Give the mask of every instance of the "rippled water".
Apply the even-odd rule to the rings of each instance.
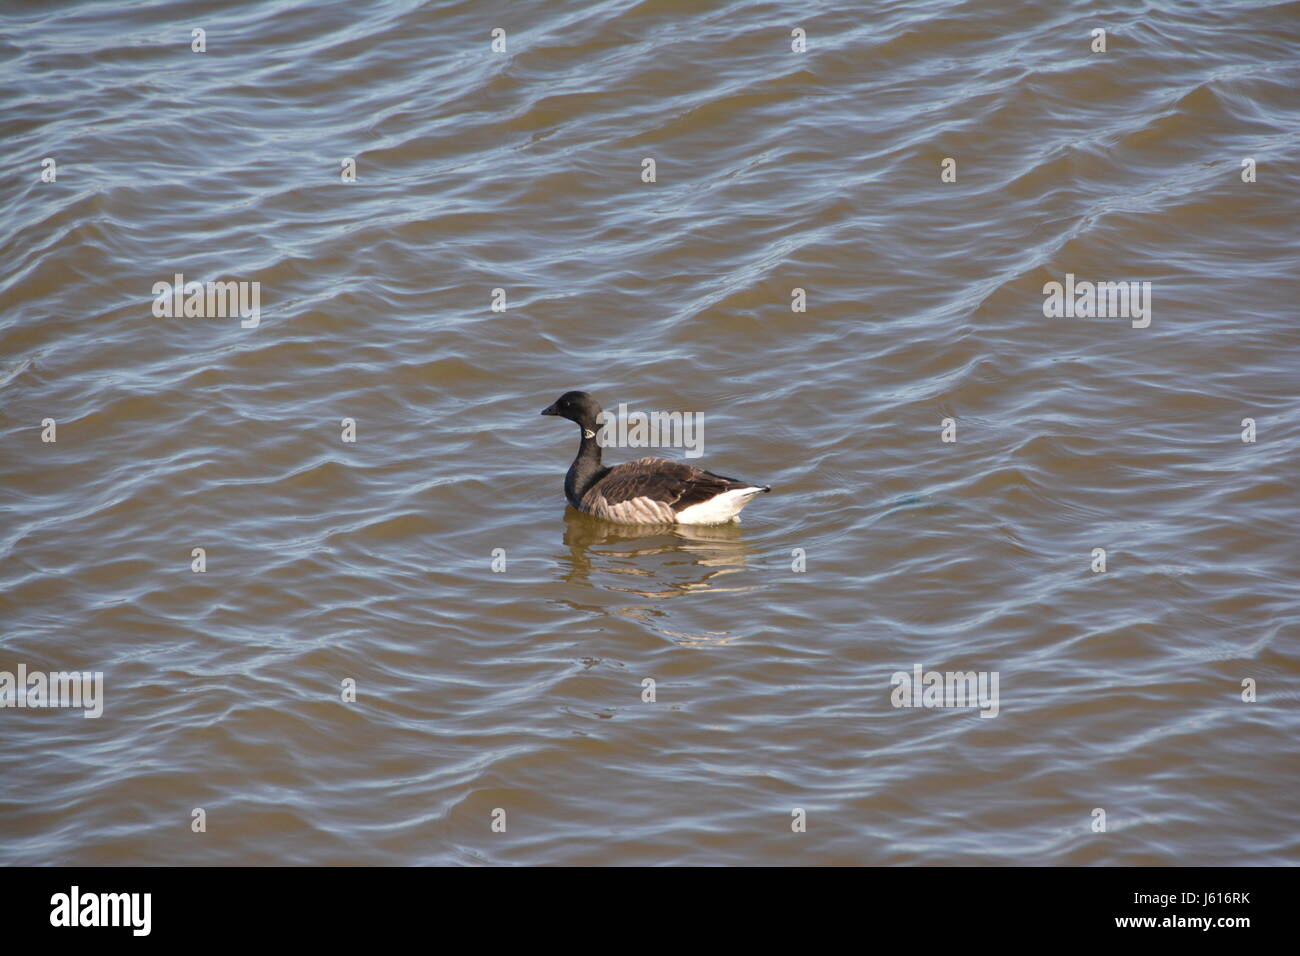
[[[1300,861],[1297,471],[1300,3],[700,2],[182,3],[17,6],[4,14],[0,417],[4,430],[0,669],[103,671],[105,712],[0,709],[0,861],[11,863],[866,863],[1238,864]],[[565,511],[560,484],[577,442],[572,425],[537,413],[566,388],[588,388],[608,406],[701,412],[706,467],[774,486],[730,527],[628,530]],[[922,669],[998,672],[1000,712],[892,707],[893,673]],[[174,276],[260,283],[260,320],[153,316],[154,285]],[[1151,282],[1151,321],[1044,316],[1044,284],[1076,280]]]

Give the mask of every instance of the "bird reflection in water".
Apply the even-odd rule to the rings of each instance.
[[[668,598],[692,591],[707,590],[748,590],[748,587],[719,587],[719,578],[744,568],[750,548],[744,540],[741,526],[735,523],[705,526],[668,524],[654,525],[626,525],[607,522],[583,514],[570,507],[565,512],[564,544],[569,548],[568,565],[563,578],[568,583],[588,583],[592,572],[597,571],[645,579],[640,586],[605,585],[612,590],[620,590],[650,598]],[[666,556],[667,561],[645,561],[656,556]]]
[[[725,577],[745,569],[753,548],[745,541],[743,528],[737,523],[703,526],[669,524],[655,525],[628,525],[609,523],[569,508],[565,512],[563,542],[568,548],[567,558],[562,558],[564,582],[645,597],[655,603],[618,607],[578,605],[588,609],[635,618],[651,626],[653,618],[663,618],[666,608],[659,606],[664,600],[694,593],[741,592],[751,590],[754,585],[732,584]],[[731,632],[683,633],[660,626],[654,628],[682,644],[727,644],[741,637]],[[606,576],[620,576],[610,581]]]
[[[669,619],[680,615],[670,614],[666,599],[691,594],[718,594],[750,591],[758,585],[728,581],[727,576],[754,566],[747,561],[755,554],[739,524],[612,524],[570,508],[564,510],[564,541],[569,553],[560,559],[565,583],[589,587],[594,598],[600,591],[633,594],[650,602],[612,607],[605,602],[573,601],[571,596],[563,598],[563,604],[587,611],[635,620],[683,645],[729,645],[745,636],[734,631],[696,631],[668,625]]]

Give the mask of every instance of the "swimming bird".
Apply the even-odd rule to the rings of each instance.
[[[675,461],[649,457],[605,468],[597,435],[601,407],[587,392],[568,391],[540,413],[566,418],[578,424],[582,433],[578,453],[566,474],[564,489],[567,500],[578,510],[604,520],[622,524],[662,524],[706,525],[730,522],[755,495],[771,491],[770,486],[758,486]]]

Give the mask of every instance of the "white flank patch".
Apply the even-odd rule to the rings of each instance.
[[[675,519],[671,508],[666,504],[647,497],[640,497],[609,506],[603,497],[597,497],[591,513],[610,521],[627,524],[653,524],[672,523]]]
[[[732,519],[738,514],[754,495],[764,490],[758,487],[748,487],[725,492],[708,500],[684,509],[676,514],[676,522],[680,524],[717,524],[724,523]]]

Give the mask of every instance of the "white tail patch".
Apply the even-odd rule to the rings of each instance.
[[[762,487],[746,487],[721,493],[708,500],[686,508],[676,513],[675,521],[680,524],[721,524],[733,519],[755,495],[764,491]]]

